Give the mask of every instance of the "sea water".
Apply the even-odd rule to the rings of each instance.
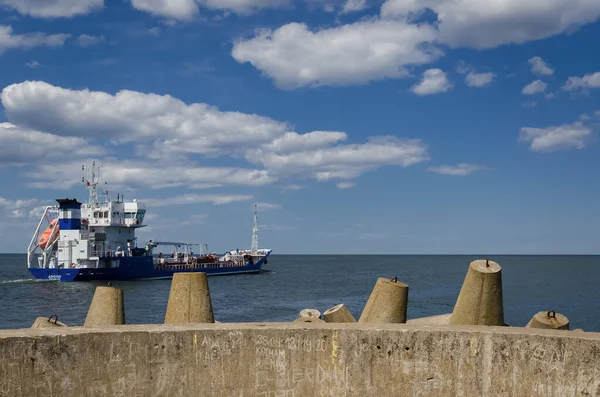
[[[434,255],[271,255],[263,273],[251,275],[209,276],[209,285],[216,320],[224,322],[293,321],[303,308],[313,308],[322,312],[339,303],[344,303],[357,320],[378,277],[394,278],[409,285],[408,319],[447,313],[452,311],[470,262],[476,259],[491,259],[502,265],[505,322],[513,326],[524,326],[536,312],[554,310],[568,316],[572,328],[600,332],[600,256],[520,256]],[[75,282],[39,281],[32,278],[26,267],[26,256],[21,254],[0,254],[0,328],[29,328],[37,316],[58,315],[59,320],[69,325],[82,325],[96,286],[108,284],[105,282]],[[163,323],[171,280],[151,280],[146,281],[112,282],[113,286],[123,288],[126,323]]]

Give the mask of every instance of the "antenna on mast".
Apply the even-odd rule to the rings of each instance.
[[[252,231],[252,244],[251,249],[252,253],[255,253],[258,249],[258,230],[259,232],[258,223],[257,209],[257,205],[255,202],[254,207],[254,223]]]
[[[103,165],[96,167],[95,159],[92,163],[92,169],[82,164],[82,170],[88,169],[88,179],[82,178],[89,190],[89,198],[88,203],[91,207],[95,207],[99,204],[97,191],[97,187],[102,178],[101,179],[100,172],[100,168],[105,167]]]

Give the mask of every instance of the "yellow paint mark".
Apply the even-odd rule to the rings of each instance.
[[[476,337],[474,336],[473,335],[470,339],[470,353],[471,357],[475,357],[477,354],[477,347],[478,341]]]
[[[197,336],[198,335],[194,334],[193,339],[193,346],[196,346],[197,344]]]
[[[334,330],[332,341],[332,349],[331,364],[335,366],[335,362],[338,356],[338,349],[339,349],[337,337],[337,330]]]

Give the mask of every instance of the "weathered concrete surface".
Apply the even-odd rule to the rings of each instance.
[[[549,311],[544,311],[536,313],[528,323],[526,326],[528,328],[537,328],[552,329],[569,330],[569,321],[567,317],[561,314],[551,310]]]
[[[50,317],[37,317],[33,324],[31,328],[49,328],[62,327],[66,327],[67,325],[59,321],[57,317],[56,316],[52,316]]]
[[[503,296],[502,285],[501,266],[496,262],[485,260],[477,260],[470,263],[469,267],[454,308],[452,314],[449,318],[449,323],[456,325],[479,325],[500,326],[504,326]]]
[[[175,273],[172,279],[165,317],[164,324],[170,324],[197,323],[215,323],[214,316],[208,281],[206,273],[202,272],[197,272],[193,273]]]
[[[295,323],[325,323],[325,321],[317,317],[311,317],[299,317],[292,321]]]
[[[300,317],[307,317],[320,318],[321,316],[320,310],[307,308],[300,311],[299,316]]]
[[[406,324],[411,324],[434,325],[449,325],[449,320],[452,314],[448,313],[449,314],[445,314],[433,316],[418,318],[407,320]]]
[[[323,318],[326,322],[333,323],[352,323],[357,322],[353,316],[350,312],[348,308],[343,304],[338,304],[325,311],[323,314]]]
[[[173,396],[232,397],[394,396],[504,396],[543,397],[600,396],[600,334],[551,330],[501,327],[339,323],[329,324],[272,323],[230,324],[124,325],[100,329],[76,327],[0,331],[0,396],[21,397],[112,396],[169,397]]]
[[[379,277],[359,318],[358,323],[405,323],[406,321],[409,288],[407,284],[397,281],[397,278],[388,279]]]
[[[123,291],[121,288],[117,288],[104,286],[98,286],[95,290],[86,318],[84,322],[84,327],[94,327],[108,325],[114,325],[125,324],[125,319]]]

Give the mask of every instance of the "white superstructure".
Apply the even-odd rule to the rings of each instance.
[[[146,226],[143,223],[146,210],[144,204],[136,200],[126,201],[119,194],[116,200],[111,200],[109,194],[105,191],[101,200],[98,196],[98,186],[101,180],[99,171],[94,162],[90,170],[82,165],[82,170],[89,170],[88,178],[83,177],[81,181],[86,184],[90,192],[88,202],[81,203],[74,199],[57,199],[59,205],[46,207],[28,248],[28,267],[34,265],[34,257],[38,258],[37,266],[47,268],[79,268],[100,267],[100,258],[109,258],[132,255],[132,250],[136,248],[135,229]],[[118,260],[111,264],[110,258],[102,267],[118,266]]]

